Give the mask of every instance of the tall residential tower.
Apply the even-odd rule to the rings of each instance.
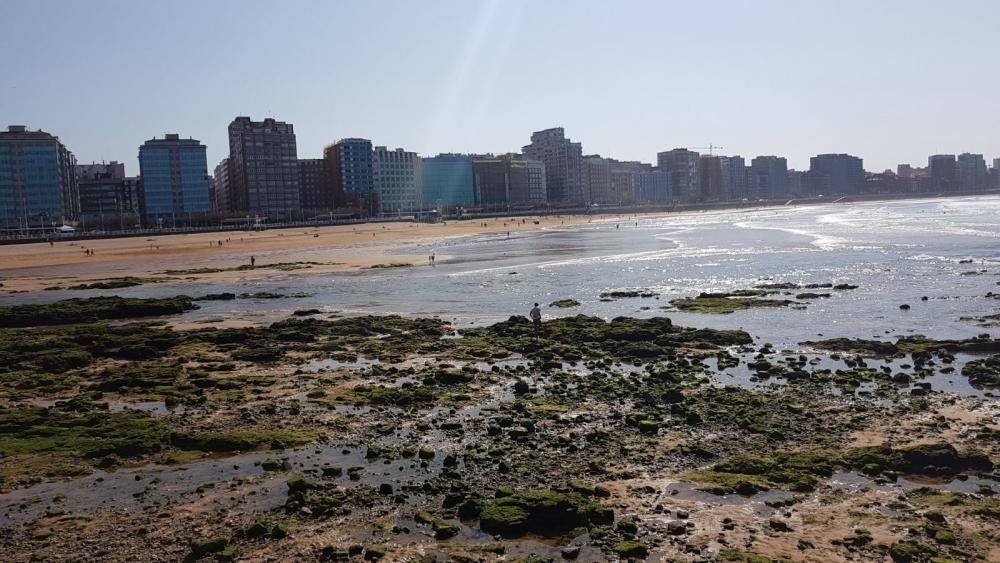
[[[370,140],[359,138],[346,138],[324,148],[324,158],[328,167],[328,174],[334,190],[335,205],[339,207],[350,206],[363,206],[370,214],[378,211],[373,168],[373,147]]]
[[[564,202],[587,203],[588,199],[585,190],[585,168],[581,143],[572,141],[566,137],[562,126],[532,133],[530,144],[523,147],[523,154],[526,159],[538,161],[545,165],[547,197],[549,202]]]
[[[400,148],[390,150],[383,146],[374,147],[372,159],[374,185],[379,198],[381,212],[384,214],[416,211],[420,208],[421,198],[420,182],[421,178],[421,158],[414,152],[410,152]]]
[[[673,150],[657,153],[657,165],[658,169],[669,174],[672,197],[677,200],[685,202],[699,201],[701,197],[700,174],[700,165],[699,153],[682,148],[677,148]]]
[[[848,154],[822,154],[810,158],[810,169],[806,176],[806,181],[811,192],[816,194],[833,195],[851,195],[861,193],[865,190],[865,176],[862,159]]]
[[[178,134],[166,134],[163,139],[152,138],[139,147],[139,161],[141,184],[142,215],[148,220],[156,220],[159,224],[167,223],[173,225],[189,214],[203,214],[210,211],[209,192],[209,178],[207,170],[206,147],[197,140],[180,138]]]
[[[241,116],[234,119],[229,126],[229,145],[230,179],[233,210],[271,216],[282,219],[297,215],[301,207],[299,184],[299,170],[294,125],[268,118],[260,122],[252,121],[250,117]]]
[[[74,155],[59,141],[58,137],[42,131],[28,131],[26,126],[9,126],[7,132],[0,132],[0,228],[50,227],[55,223],[60,223],[76,219],[79,212],[79,199],[75,170],[76,161]]]

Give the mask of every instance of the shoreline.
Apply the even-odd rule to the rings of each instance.
[[[279,271],[284,275],[346,272],[387,265],[414,265],[426,263],[433,252],[437,261],[448,257],[438,254],[432,245],[460,237],[530,232],[550,227],[576,225],[594,221],[614,220],[615,216],[543,217],[450,221],[435,224],[415,223],[376,223],[292,229],[278,229],[256,232],[173,234],[144,237],[115,238],[0,246],[0,292],[21,293],[129,277],[143,279],[148,283],[197,281],[228,282],[263,279]],[[402,252],[421,245],[429,245],[427,256]],[[249,269],[251,255],[257,266]]]
[[[438,254],[434,246],[455,238],[507,233],[523,233],[553,227],[605,222],[720,212],[751,211],[778,207],[852,203],[868,201],[931,201],[945,199],[940,197],[854,197],[849,200],[793,200],[781,205],[727,205],[668,210],[624,210],[620,213],[519,216],[504,215],[485,218],[445,221],[440,223],[390,222],[271,229],[257,232],[247,231],[176,233],[159,235],[70,240],[0,245],[0,294],[23,293],[130,277],[144,279],[144,283],[168,282],[181,283],[188,281],[226,283],[265,279],[278,271],[267,266],[278,264],[283,275],[335,273],[350,272],[386,264],[418,265],[427,262],[429,255],[412,254],[407,250],[426,245],[430,253]],[[974,194],[954,194],[954,197],[989,197],[999,194],[978,192]],[[252,255],[259,267],[247,270]],[[446,260],[448,256],[440,255],[435,259]]]

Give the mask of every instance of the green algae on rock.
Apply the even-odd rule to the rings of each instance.
[[[266,264],[257,264],[253,265],[247,264],[229,268],[214,268],[210,267],[179,270],[167,270],[161,273],[167,275],[198,275],[240,271],[248,271],[266,269],[273,269],[281,271],[291,271],[310,268],[317,265],[334,265],[337,263],[325,263],[306,261],[298,262],[285,262]]]
[[[695,329],[675,326],[666,316],[643,319],[617,317],[608,322],[598,317],[577,315],[554,319],[543,323],[541,330],[537,330],[528,319],[522,316],[514,316],[505,321],[483,328],[465,329],[459,332],[466,340],[487,342],[493,347],[533,357],[547,357],[568,360],[606,356],[616,358],[650,359],[667,356],[682,348],[712,350],[724,346],[748,344],[753,341],[746,332],[738,330]],[[462,346],[461,340],[456,340],[456,345]]]
[[[785,488],[795,491],[811,491],[818,485],[818,477],[830,477],[837,466],[836,457],[831,457],[827,452],[812,452],[776,453],[771,456],[739,455],[731,457],[715,465],[711,469],[687,473],[685,477],[703,485],[704,490],[718,494],[735,493],[748,495],[773,487]]]
[[[631,289],[627,290],[616,290],[607,292],[603,292],[600,294],[600,298],[605,299],[640,298],[649,298],[657,296],[659,294],[647,289]]]
[[[940,340],[928,338],[922,335],[912,335],[898,338],[895,343],[883,341],[851,338],[836,338],[817,341],[803,341],[802,345],[824,350],[865,354],[876,356],[893,357],[909,354],[931,354],[943,351],[951,353],[961,352],[978,353],[995,353],[1000,352],[1000,340],[993,339],[988,334],[972,338],[957,340]]]
[[[117,289],[137,286],[149,283],[156,283],[168,280],[159,278],[143,278],[128,276],[125,277],[97,280],[93,282],[73,285],[66,288],[72,290]]]
[[[842,454],[845,464],[869,474],[881,474],[891,472],[934,476],[939,475],[953,475],[970,470],[993,470],[993,464],[987,455],[974,451],[959,451],[950,443],[938,442],[898,448],[887,446],[876,446],[852,449]]]
[[[988,358],[980,360],[974,360],[965,364],[962,369],[962,374],[968,378],[970,384],[975,387],[996,388],[1000,387],[1000,355],[994,355]]]
[[[992,470],[993,465],[988,456],[975,451],[960,452],[952,445],[945,443],[932,443],[899,448],[880,446],[854,448],[843,451],[821,450],[802,452],[778,452],[768,456],[752,455],[736,455],[716,464],[706,470],[695,471],[685,474],[685,478],[700,484],[704,490],[718,494],[735,493],[748,495],[773,487],[797,491],[811,491],[817,487],[819,477],[830,477],[837,468],[856,469],[869,475],[896,474],[915,474],[931,476],[953,475],[970,470]]]
[[[224,432],[175,432],[170,435],[170,444],[180,449],[210,452],[224,452],[251,451],[257,449],[282,449],[307,444],[321,438],[323,434],[313,431],[270,429],[255,430]]]
[[[508,496],[487,500],[484,504],[479,516],[481,529],[486,532],[509,536],[518,536],[528,532],[545,534],[565,532],[579,526],[598,525],[610,525],[615,518],[612,510],[577,493],[564,493],[546,490],[528,490],[514,493]]]
[[[696,297],[676,299],[670,303],[679,310],[685,312],[719,314],[727,314],[746,309],[786,307],[797,303],[795,301],[759,298],[755,297],[741,297],[730,294],[709,294],[703,293]]]
[[[554,301],[549,304],[550,307],[561,308],[570,308],[579,306],[581,303],[574,299],[562,299],[560,300]]]
[[[184,296],[158,299],[126,298],[114,296],[110,297],[75,298],[44,304],[0,306],[0,328],[17,328],[65,324],[91,323],[103,320],[121,319],[178,314],[198,308],[190,297]]]
[[[123,412],[119,413],[93,412],[80,414],[56,411],[40,408],[0,408],[0,457],[39,454],[96,458],[113,454],[124,457],[133,457],[158,451],[164,447],[168,431],[166,425],[160,420],[146,414]]]

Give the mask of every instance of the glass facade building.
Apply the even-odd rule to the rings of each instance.
[[[7,229],[38,227],[50,227],[55,223],[64,223],[76,219],[79,212],[79,198],[75,174],[75,158],[55,136],[41,131],[29,131],[23,126],[10,126],[7,132],[0,132],[0,227]]]
[[[454,154],[441,154],[434,157],[423,158],[421,166],[422,200],[421,205],[423,209],[434,209],[458,206],[472,206],[475,202],[475,192],[472,162],[472,157],[468,155]]]
[[[177,134],[167,134],[164,139],[151,139],[139,147],[139,158],[141,185],[142,213],[148,219],[155,218],[158,222],[175,224],[186,215],[210,212],[206,149],[199,141],[192,139],[180,139]]]
[[[671,195],[674,199],[684,202],[698,201],[701,193],[700,178],[699,153],[682,148],[677,148],[672,150],[657,153],[657,169],[670,174]]]
[[[375,189],[378,194],[381,213],[396,213],[414,211],[419,210],[421,199],[421,158],[414,152],[409,152],[400,148],[390,150],[383,146],[375,147],[373,154],[373,174]]]
[[[637,172],[633,174],[634,191],[638,200],[643,203],[651,203],[662,204],[672,202],[674,198],[672,182],[672,176],[669,172],[658,171],[649,171]]]
[[[862,159],[848,154],[822,154],[810,158],[810,169],[807,176],[807,180],[813,193],[829,195],[836,194],[855,194],[862,193],[865,188],[865,175]],[[758,159],[753,159],[754,167]]]
[[[517,155],[503,155],[498,157],[477,159],[473,161],[473,171],[475,190],[475,205],[489,209],[517,205],[521,206],[542,204],[547,201],[546,168],[542,162],[524,159]]]
[[[787,161],[784,157],[770,156],[759,156],[752,159],[749,174],[749,189],[752,199],[770,199],[788,197],[788,174]]]
[[[335,189],[338,193],[357,194],[368,194],[375,191],[373,146],[370,140],[357,138],[346,138],[326,147],[324,151],[324,157],[328,162]]]

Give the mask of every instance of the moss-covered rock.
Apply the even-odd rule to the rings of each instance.
[[[994,467],[988,456],[979,452],[971,451],[960,452],[952,444],[939,442],[896,449],[886,445],[852,449],[843,454],[844,464],[870,474],[878,474],[890,471],[913,474],[934,475],[956,474],[968,470],[990,470]]]
[[[641,543],[633,541],[625,541],[615,544],[613,549],[619,557],[627,559],[644,559],[649,555],[649,550],[647,546]]]
[[[974,360],[965,364],[962,369],[962,374],[967,377],[971,385],[978,388],[989,388],[994,389],[1000,387],[1000,355],[995,355],[988,358],[980,360]]]
[[[207,539],[198,539],[190,542],[190,559],[199,559],[208,555],[221,553],[229,546],[229,540],[225,538],[209,538]]]
[[[515,536],[528,532],[547,534],[562,532],[579,526],[612,524],[613,518],[613,511],[576,493],[565,493],[543,490],[517,492],[512,495],[486,501],[480,514],[480,527],[486,532],[510,536]]]
[[[387,546],[381,545],[373,545],[367,547],[364,551],[364,559],[370,561],[380,560],[388,554],[389,550]]]
[[[913,541],[900,541],[892,544],[889,549],[889,555],[894,562],[899,563],[915,563],[928,562],[939,556],[940,552],[937,549],[925,544]]]
[[[39,454],[74,456],[91,459],[111,455],[133,457],[155,452],[166,446],[167,428],[163,421],[145,414],[128,412],[112,413],[101,412],[81,413],[61,412],[38,408],[0,409],[0,457]]]
[[[731,294],[709,294],[703,293],[696,297],[676,299],[670,302],[673,306],[684,312],[718,314],[726,314],[745,309],[786,307],[796,302],[789,300],[766,299],[755,297],[744,297]]]
[[[93,323],[101,320],[122,319],[179,314],[197,308],[192,299],[186,296],[158,299],[125,298],[115,296],[64,300],[52,303],[5,306],[0,306],[0,327],[10,328],[83,323]]]
[[[321,437],[319,433],[312,431],[271,430],[257,430],[251,431],[217,432],[176,432],[171,434],[170,439],[171,444],[182,449],[210,452],[224,452],[247,451],[264,448],[280,449],[307,444]]]

